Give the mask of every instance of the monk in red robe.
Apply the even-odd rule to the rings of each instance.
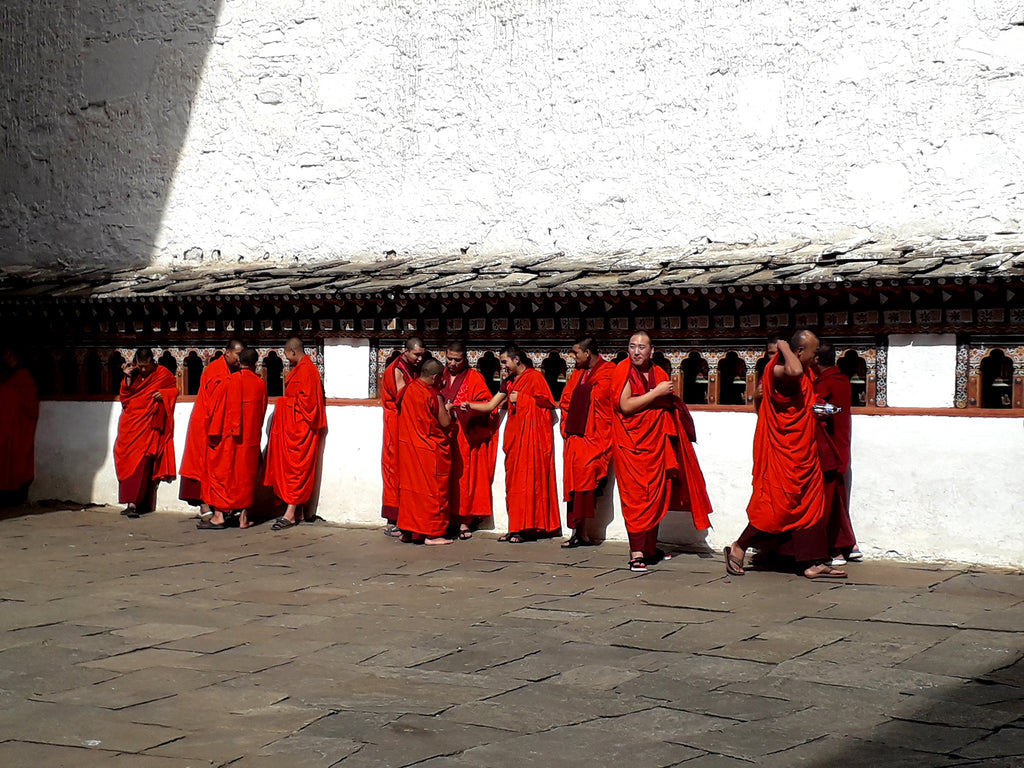
[[[449,489],[452,449],[447,431],[452,424],[450,412],[439,391],[444,365],[432,358],[423,362],[420,374],[406,385],[399,408],[398,448],[400,472],[400,510],[397,524],[402,533],[402,542],[432,545],[452,544],[454,540],[444,537],[450,524]]]
[[[490,413],[508,400],[508,417],[504,436],[506,503],[510,529],[498,541],[513,543],[559,535],[561,531],[553,449],[553,423],[557,406],[543,374],[533,368],[526,354],[518,346],[510,345],[503,350],[499,359],[507,375],[498,392],[487,402],[467,403],[463,408],[481,413]]]
[[[175,377],[166,367],[155,364],[152,349],[140,348],[136,352],[132,363],[125,365],[120,391],[122,408],[114,450],[115,469],[119,483],[119,502],[128,505],[122,513],[130,518],[138,518],[140,510],[151,509],[156,483],[173,480],[176,476],[173,437],[174,406],[177,398],[177,382]]]
[[[383,486],[381,515],[387,522],[384,533],[395,538],[402,535],[396,524],[399,513],[398,421],[398,408],[405,386],[419,375],[419,370],[426,353],[422,340],[417,337],[411,337],[406,342],[404,351],[385,369],[381,383],[381,400],[383,411],[383,434],[381,468]]]
[[[215,396],[219,388],[238,367],[238,355],[245,345],[239,340],[233,339],[228,342],[221,356],[206,366],[201,377],[199,390],[196,395],[189,421],[180,469],[179,498],[194,506],[200,505],[203,517],[209,513],[209,507],[203,500],[202,486],[205,476],[205,463],[209,424],[209,404]]]
[[[452,526],[458,526],[458,537],[463,540],[472,538],[473,531],[480,521],[492,514],[492,489],[497,453],[497,419],[492,415],[474,413],[460,408],[464,403],[487,400],[491,394],[483,375],[469,367],[465,346],[460,342],[453,342],[446,347],[446,365],[440,390],[445,401],[453,406],[453,413],[457,418],[450,431],[452,466],[450,476],[449,503]]]
[[[563,498],[567,505],[566,514],[567,525],[573,532],[570,538],[561,545],[565,549],[596,544],[585,529],[587,521],[595,517],[596,497],[601,494],[608,475],[612,446],[612,408],[611,381],[614,365],[601,356],[593,338],[584,338],[574,344],[571,351],[575,359],[575,368],[563,392],[560,403],[563,444]]]
[[[31,375],[21,362],[16,352],[10,348],[4,348],[0,360],[0,505],[19,505],[27,501],[29,487],[34,478],[35,433],[39,414],[39,403],[36,385]]]
[[[735,576],[744,575],[745,551],[753,545],[760,553],[773,552],[794,557],[807,578],[845,578],[847,574],[830,566],[826,536],[824,485],[816,438],[816,420],[813,408],[816,398],[811,365],[820,342],[812,332],[804,330],[796,333],[791,342],[779,341],[777,356],[766,366],[763,378],[763,400],[760,406],[754,440],[752,495],[747,508],[749,523],[737,541],[724,549],[727,574]]]
[[[815,385],[817,428],[816,437],[820,462],[823,473],[825,490],[826,534],[833,565],[844,565],[847,560],[861,559],[849,512],[850,487],[849,482],[852,420],[851,416],[852,394],[849,378],[835,365],[835,349],[827,342],[821,342],[812,366],[817,378]]]
[[[659,526],[669,509],[690,510],[695,528],[700,531],[710,528],[711,505],[693,444],[696,439],[692,420],[682,400],[675,394],[667,373],[652,362],[654,346],[647,332],[639,331],[630,338],[627,358],[616,366],[612,376],[611,389],[613,408],[613,457],[623,517],[629,541],[631,571],[642,572],[666,557],[656,546]]]
[[[205,460],[207,481],[203,485],[204,502],[212,509],[210,519],[201,519],[196,527],[202,529],[222,529],[228,527],[227,515],[239,511],[239,528],[250,528],[247,510],[252,506],[259,477],[261,441],[268,402],[266,382],[254,372],[260,356],[255,349],[245,348],[239,354],[240,370],[219,387],[209,404],[208,444]]]
[[[316,468],[321,440],[327,428],[326,410],[322,381],[317,367],[305,353],[300,339],[292,338],[287,341],[283,352],[292,367],[285,380],[284,395],[276,401],[268,444],[264,484],[272,488],[274,492],[287,506],[284,515],[273,522],[273,530],[280,530],[291,527],[302,521],[299,508],[307,505],[314,491]],[[315,514],[304,508],[303,512],[305,521],[315,520]]]

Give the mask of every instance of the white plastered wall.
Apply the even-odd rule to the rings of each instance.
[[[899,556],[923,560],[948,560],[989,565],[1024,566],[1024,473],[1024,430],[1019,419],[928,416],[855,416],[853,428],[853,484],[852,517],[862,548],[871,556]],[[43,402],[37,440],[37,478],[32,487],[32,496],[116,504],[117,485],[111,456],[119,407],[116,403],[78,402]],[[332,522],[361,525],[380,524],[380,459],[382,420],[380,407],[329,406],[329,430],[323,460],[318,513]],[[753,413],[702,412],[694,414],[699,440],[697,449],[715,511],[707,543],[715,552],[735,538],[746,524],[745,510],[750,488],[751,448],[755,417]],[[507,527],[500,451],[494,489],[496,531]],[[161,486],[157,504],[161,510],[190,511],[177,497],[177,484]],[[689,527],[674,513],[664,525],[664,539],[691,539]],[[176,409],[175,441],[180,456],[191,405],[181,403]],[[618,542],[625,539],[617,499],[608,537]],[[561,456],[561,444],[556,435],[556,458]]]
[[[893,334],[888,337],[887,406],[894,407],[944,408],[954,406],[956,353],[956,337],[952,334]]]

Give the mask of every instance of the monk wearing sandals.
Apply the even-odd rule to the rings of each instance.
[[[777,354],[766,366],[763,378],[763,400],[759,409],[754,441],[752,493],[747,509],[749,523],[739,538],[723,551],[727,573],[732,576],[744,575],[744,559],[747,548],[756,547],[760,553],[772,552],[794,558],[806,578],[845,578],[847,574],[831,567],[827,539],[824,481],[816,441],[817,420],[813,409],[816,399],[812,364],[819,347],[819,339],[809,330],[800,330],[788,341],[779,341]]]
[[[287,505],[285,513],[273,523],[273,531],[289,528],[303,521],[312,522],[316,517],[306,508],[313,493],[320,443],[327,428],[325,401],[322,381],[317,367],[305,353],[301,339],[291,338],[285,344],[284,353],[291,366],[285,381],[284,396],[278,398],[275,405],[267,450],[264,485],[271,487],[278,498]]]
[[[397,524],[402,533],[401,540],[406,543],[422,543],[426,545],[446,545],[454,542],[445,536],[450,523],[449,502],[449,486],[452,461],[452,448],[448,433],[453,420],[440,392],[440,385],[445,366],[432,357],[422,364],[420,375],[405,387],[398,414],[398,456],[401,469],[399,481],[399,514]]]

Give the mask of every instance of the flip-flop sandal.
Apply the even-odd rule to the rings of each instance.
[[[280,517],[273,522],[272,529],[274,531],[278,531],[293,527],[299,523],[291,521],[284,517]]]
[[[583,540],[579,538],[575,531],[570,538],[566,541],[561,544],[561,548],[576,548],[580,546],[584,546],[588,543],[583,542]]]
[[[514,533],[509,533],[502,536],[498,539],[499,542],[516,544],[522,543],[526,540],[520,533],[516,532]]]
[[[402,532],[396,525],[390,524],[386,526],[383,532],[386,536],[393,538],[399,538],[402,536]]]
[[[743,563],[735,558],[731,554],[731,547],[727,546],[723,550],[727,574],[731,576],[741,576],[745,575],[745,571],[743,568]]]
[[[813,574],[804,573],[805,578],[812,579],[826,578],[827,579],[843,579],[848,578],[848,573],[829,567],[826,570]]]
[[[205,518],[196,523],[196,528],[202,530],[222,530],[228,528],[227,523],[217,524],[208,519]]]
[[[468,540],[473,538],[473,532],[469,530],[461,530],[458,535],[458,539],[463,540]]]
[[[643,558],[640,556],[629,561],[628,569],[632,572],[647,572],[648,568]]]

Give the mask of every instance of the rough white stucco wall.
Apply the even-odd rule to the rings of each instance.
[[[18,0],[6,20],[20,46],[2,60],[24,119],[13,122],[7,144],[18,149],[0,197],[2,260],[189,259],[372,257],[391,249],[402,252],[568,251],[590,253],[694,241],[770,241],[791,236],[834,238],[862,232],[908,234],[983,233],[1022,228],[1024,187],[1024,12],[1015,0],[974,3],[906,0],[754,2],[747,0],[578,0],[388,0],[235,0],[139,4],[113,12],[100,0]]]
[[[898,557],[1024,567],[1024,529],[1019,522],[1024,512],[1024,431],[1017,419],[920,416],[855,416],[853,422],[853,483],[852,516],[861,547],[869,557]],[[111,454],[119,408],[117,403],[43,402],[37,438],[37,477],[31,489],[33,498],[58,498],[117,504],[117,487]],[[329,432],[324,454],[317,512],[329,521],[362,525],[380,525],[380,461],[382,417],[379,407],[335,406],[328,408]],[[754,413],[694,413],[699,441],[697,450],[715,511],[707,544],[716,552],[736,538],[746,523],[745,510],[749,495]],[[624,548],[625,534],[613,488],[598,512],[614,516],[608,528],[609,547]],[[494,488],[496,531],[507,529],[501,452]],[[663,539],[690,540],[693,527],[675,512],[663,527]],[[177,497],[177,483],[159,487],[158,506],[161,510],[190,511]],[[183,403],[176,408],[175,442],[180,457],[191,406]],[[561,444],[556,439],[556,461],[560,462]]]
[[[956,338],[953,334],[892,334],[888,339],[887,382],[887,404],[892,407],[917,407],[926,408],[953,407],[955,402]]]

